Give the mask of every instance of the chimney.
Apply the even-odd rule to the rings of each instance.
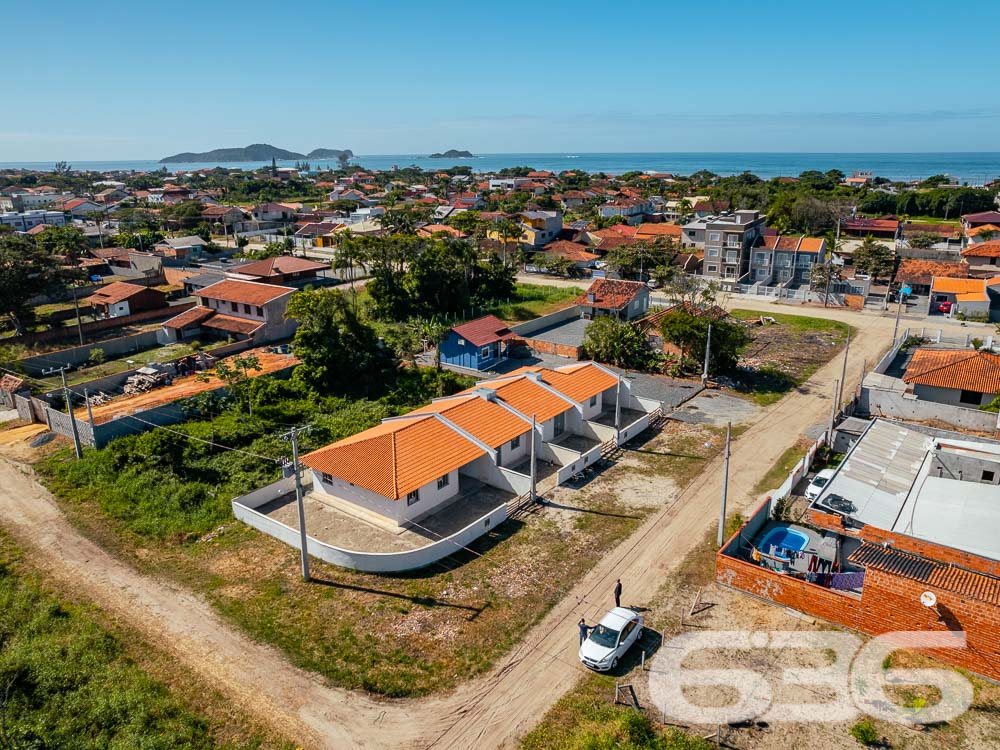
[[[587,302],[592,303],[596,302],[596,294],[593,292],[587,292]]]
[[[492,389],[483,387],[480,387],[475,389],[474,393],[484,400],[488,401],[495,402],[496,398],[496,391]]]

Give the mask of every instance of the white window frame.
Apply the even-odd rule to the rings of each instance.
[[[721,242],[721,232],[708,232],[708,241],[713,242]]]
[[[706,272],[711,273],[717,273],[718,271],[718,265],[716,264],[708,264],[710,265],[706,265]]]
[[[707,248],[707,257],[718,257],[720,252],[720,248]]]
[[[481,347],[480,353],[480,357],[484,359],[492,358],[491,348],[489,346]]]

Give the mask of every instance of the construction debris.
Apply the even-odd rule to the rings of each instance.
[[[123,389],[124,393],[131,395],[146,392],[165,385],[169,385],[171,381],[171,377],[168,373],[153,366],[147,366],[137,370],[136,373],[128,378]]]

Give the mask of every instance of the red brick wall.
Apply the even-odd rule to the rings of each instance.
[[[876,570],[868,570],[860,599],[764,569],[758,565],[728,557],[720,552],[717,556],[716,580],[720,583],[869,635],[875,635],[895,631],[930,631],[965,630],[967,649],[927,650],[930,654],[944,662],[965,668],[995,680],[1000,680],[1000,608],[911,580]],[[945,624],[937,622],[937,613],[921,605],[919,599],[921,593],[929,590],[936,594],[940,611],[949,614]]]
[[[848,308],[857,309],[863,309],[864,307],[865,299],[863,295],[849,294],[844,295],[845,304]]]
[[[535,340],[527,337],[523,342],[537,352],[567,357],[577,361],[580,357],[581,351],[580,347]]]

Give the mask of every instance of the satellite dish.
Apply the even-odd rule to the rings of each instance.
[[[933,608],[937,603],[936,596],[933,592],[925,591],[920,596],[920,601],[922,605],[928,608]]]

